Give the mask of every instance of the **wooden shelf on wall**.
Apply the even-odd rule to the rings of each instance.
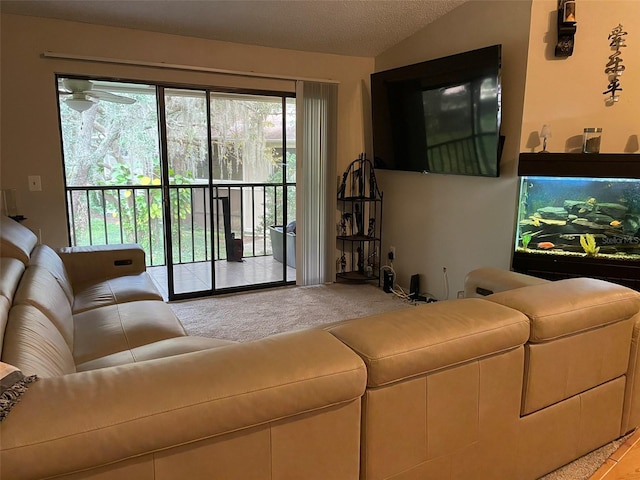
[[[616,153],[585,154],[581,153],[519,153],[518,176],[547,176],[601,178],[640,178],[640,154]]]

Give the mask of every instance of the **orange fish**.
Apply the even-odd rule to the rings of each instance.
[[[555,244],[551,243],[553,242],[541,242],[537,244],[537,247],[541,249],[550,249],[555,247]]]
[[[617,227],[623,224],[621,223],[623,222],[621,222],[617,220],[612,220],[614,221],[610,222],[610,226]]]

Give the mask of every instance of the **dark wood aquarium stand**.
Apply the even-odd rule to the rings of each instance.
[[[512,267],[514,271],[552,280],[584,276],[603,279],[626,286],[640,291],[640,261],[610,258],[604,256],[568,256],[538,253],[530,253],[516,249],[512,258]],[[519,157],[518,175],[525,176],[599,178],[640,179],[640,154],[593,154],[571,153],[521,153]],[[640,231],[635,236],[640,236]]]
[[[608,154],[604,153],[596,154],[570,153],[521,153],[519,157],[518,176],[544,176],[567,177],[604,178],[629,178],[640,179],[640,154]]]

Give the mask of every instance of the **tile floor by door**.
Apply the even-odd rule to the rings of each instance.
[[[240,287],[283,281],[283,264],[275,260],[270,256],[244,258],[242,262],[235,262],[223,260],[215,261],[215,278],[217,290],[234,287]],[[211,262],[198,262],[174,265],[174,290],[175,294],[211,290]],[[165,299],[168,300],[168,277],[166,265],[156,267],[148,267],[147,270]],[[286,282],[296,281],[296,269],[286,266]]]

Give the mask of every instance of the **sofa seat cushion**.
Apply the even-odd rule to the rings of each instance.
[[[81,364],[105,356],[162,340],[186,335],[184,328],[168,305],[161,301],[144,300],[140,301],[106,306],[74,314],[74,336],[75,340],[73,353],[76,364]]]
[[[109,355],[77,365],[77,371],[84,371],[122,365],[161,358],[236,344],[234,341],[194,336],[185,336],[181,337],[174,337]]]
[[[522,346],[527,340],[529,332],[529,321],[521,312],[481,299],[469,299],[445,301],[348,321],[329,329],[330,332],[360,355],[367,366],[368,376],[368,387],[378,387],[506,351]]]
[[[119,277],[101,281],[82,284],[76,286],[74,292],[75,298],[73,304],[73,312],[78,313],[97,308],[115,304],[144,300],[158,300],[163,301],[162,296],[158,291],[148,273],[144,272],[138,274]]]

